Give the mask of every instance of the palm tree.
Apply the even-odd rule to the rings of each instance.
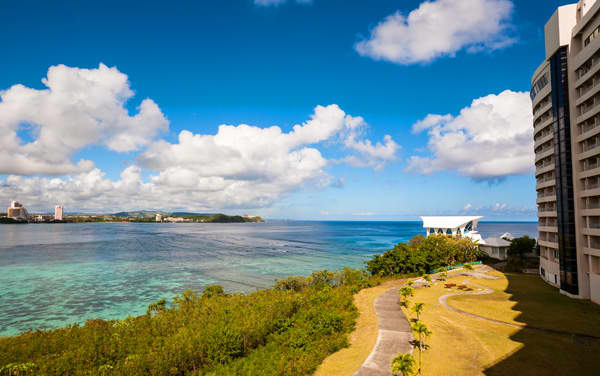
[[[392,372],[394,376],[399,374],[403,376],[409,376],[414,374],[414,359],[411,354],[408,353],[404,354],[398,354],[396,358],[393,359],[392,364]]]
[[[409,287],[402,287],[399,292],[403,299],[401,303],[403,306],[407,307],[408,305],[408,297],[410,297],[414,295],[414,291],[413,288]]]
[[[423,311],[424,307],[424,303],[415,303],[413,307],[412,308],[413,312],[415,312],[417,316],[417,321],[421,320],[420,319],[420,313]]]
[[[422,353],[426,348],[426,346],[423,339],[428,337],[433,333],[428,330],[427,326],[421,322],[417,322],[410,328],[418,337],[417,346],[419,353],[418,374],[421,374]]]

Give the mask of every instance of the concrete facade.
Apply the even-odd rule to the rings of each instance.
[[[540,274],[545,281],[560,288],[562,292],[571,297],[589,299],[600,304],[600,2],[593,0],[582,0],[577,3],[558,8],[545,26],[546,58],[535,71],[532,80],[532,97],[534,121],[534,138],[539,226],[540,264]]]

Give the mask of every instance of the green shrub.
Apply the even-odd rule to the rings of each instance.
[[[477,245],[471,240],[467,238],[461,238],[459,239],[443,235],[433,235],[426,238],[420,238],[410,244],[402,243],[396,245],[393,249],[377,255],[367,262],[367,271],[374,276],[390,276],[415,273],[422,274],[430,274],[433,270],[452,265],[475,261],[483,256],[479,250]]]

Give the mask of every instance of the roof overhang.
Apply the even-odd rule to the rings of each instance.
[[[420,218],[422,219],[424,228],[449,229],[455,229],[465,227],[469,222],[473,222],[474,227],[476,227],[478,223],[484,216],[424,216]]]

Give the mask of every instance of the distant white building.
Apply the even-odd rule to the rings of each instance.
[[[26,209],[23,205],[16,201],[12,201],[10,206],[7,210],[7,217],[16,220],[28,220],[28,213]]]
[[[63,219],[63,206],[59,205],[57,205],[56,204],[55,209],[54,219],[58,221],[62,221]]]
[[[512,243],[502,238],[492,237],[494,238],[488,238],[483,241],[479,245],[480,250],[484,252],[489,256],[496,259],[502,260],[506,260],[508,257],[508,249]]]
[[[426,216],[421,217],[427,236],[438,234],[457,236],[462,236],[470,238],[474,241],[478,242],[482,242],[482,236],[476,231],[479,221],[484,217],[480,216]]]
[[[155,217],[155,221],[158,222],[162,222],[163,219],[161,214],[159,213],[157,213]]]

